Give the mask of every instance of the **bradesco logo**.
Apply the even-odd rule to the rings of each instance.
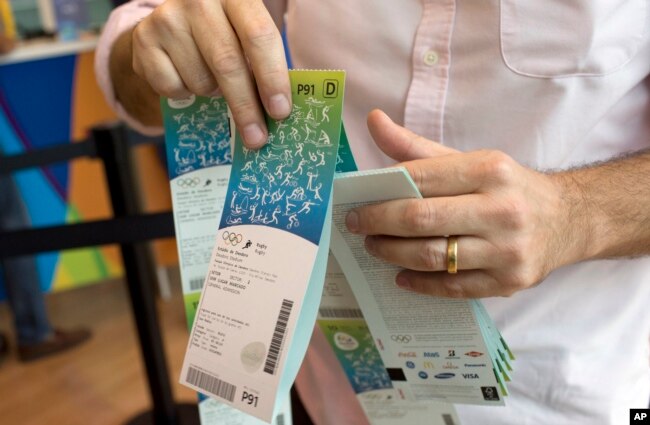
[[[459,358],[456,354],[456,353],[454,349],[450,349],[446,352],[448,353],[447,357],[444,358],[448,359],[459,359]]]
[[[433,376],[437,379],[449,379],[455,377],[455,374],[453,373],[440,373]]]

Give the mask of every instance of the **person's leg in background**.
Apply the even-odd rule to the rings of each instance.
[[[40,288],[35,258],[31,256],[5,258],[1,267],[4,271],[5,285],[10,309],[13,315],[17,338],[19,358],[24,361],[33,360],[68,349],[88,339],[90,332],[86,330],[65,331],[53,329],[48,319],[43,295]],[[0,231],[13,230],[29,227],[30,223],[27,212],[13,179],[8,175],[0,175]],[[4,343],[0,340],[0,356],[3,350],[1,345],[5,345],[4,351],[6,351],[6,337]]]

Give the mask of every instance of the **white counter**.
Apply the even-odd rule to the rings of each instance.
[[[13,51],[8,54],[0,56],[0,66],[29,61],[33,61],[62,56],[73,55],[94,50],[96,46],[98,38],[97,36],[85,36],[81,39],[76,41],[70,41],[64,42],[56,40],[40,40],[20,43]]]

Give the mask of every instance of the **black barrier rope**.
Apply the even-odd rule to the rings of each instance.
[[[0,175],[9,174],[28,168],[42,167],[70,161],[82,157],[93,158],[97,158],[97,152],[95,140],[93,138],[72,142],[64,142],[24,153],[12,155],[0,155]],[[148,144],[159,144],[164,143],[164,138],[128,137],[124,143],[131,147]]]
[[[101,220],[56,226],[20,230],[0,233],[0,258],[35,254],[52,251],[61,251],[71,249],[119,243],[132,243],[170,237],[174,237],[174,229],[173,216],[171,212],[163,212]]]
[[[39,167],[63,162],[67,162],[73,159],[81,157],[96,157],[95,142],[86,140],[73,143],[66,143],[45,148],[16,155],[6,156],[0,156],[0,175],[5,174],[9,174],[26,168]]]

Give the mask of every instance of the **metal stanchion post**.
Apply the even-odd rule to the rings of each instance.
[[[128,424],[184,425],[199,424],[197,405],[184,404],[176,405],[173,399],[152,288],[148,283],[147,257],[146,247],[139,243],[125,243],[120,246],[132,308],[137,329],[152,400],[152,409],[132,419]],[[92,129],[98,155],[103,161],[115,218],[138,213],[138,205],[134,190],[135,182],[130,161],[130,153],[124,136],[125,132],[123,126],[114,125]]]

